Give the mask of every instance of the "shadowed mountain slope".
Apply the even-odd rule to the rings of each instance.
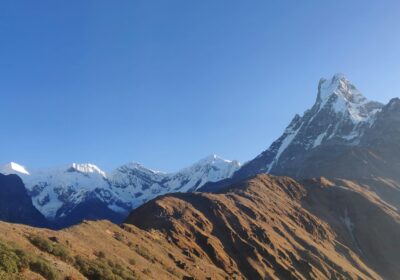
[[[6,175],[0,174],[0,220],[15,223],[30,224],[34,226],[39,226],[41,227],[48,226],[48,223],[45,218],[33,205],[31,199],[28,194],[22,181],[18,176],[14,175]]]
[[[397,279],[400,274],[400,215],[396,208],[382,200],[368,185],[364,185],[357,182],[346,180],[338,180],[330,181],[324,178],[319,179],[307,180],[304,184],[307,190],[307,194],[301,202],[304,208],[307,209],[323,221],[329,224],[336,234],[339,240],[354,251],[365,263],[385,279]]]

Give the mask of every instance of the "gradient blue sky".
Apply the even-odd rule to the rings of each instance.
[[[369,98],[384,102],[400,94],[400,1],[319,1],[283,1],[188,0],[82,1],[7,0],[0,2],[0,102],[1,162],[15,161],[30,167],[42,167],[73,162],[93,162],[107,170],[130,161],[138,161],[151,168],[167,171],[174,171],[214,152],[226,158],[244,161],[250,159],[269,146],[272,141],[280,135],[295,113],[301,113],[312,105],[316,98],[317,84],[320,77],[330,77],[336,72],[342,72]]]

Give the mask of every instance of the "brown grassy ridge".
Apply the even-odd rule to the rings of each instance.
[[[56,231],[0,222],[0,242],[16,247],[28,253],[42,258],[48,261],[57,274],[57,279],[128,279],[128,275],[132,279],[182,279],[186,276],[192,275],[200,279],[205,279],[210,276],[214,279],[224,279],[226,274],[208,262],[196,257],[188,258],[180,249],[173,246],[156,232],[146,232],[129,225],[119,226],[106,221],[96,221],[83,223],[65,230]],[[106,273],[101,277],[83,275],[76,262],[82,259],[92,264],[98,261],[101,265],[105,262],[112,271],[114,266],[122,267],[127,276],[120,277],[116,272],[112,275]],[[68,252],[69,258],[63,258],[36,246],[32,244],[30,240],[32,236],[37,236],[54,244],[61,244]],[[25,279],[47,279],[27,268],[18,274]],[[112,263],[111,269],[109,263]]]

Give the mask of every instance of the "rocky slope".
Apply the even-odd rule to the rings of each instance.
[[[93,164],[74,164],[55,168],[36,170],[29,170],[15,163],[11,163],[0,169],[0,173],[9,174],[18,174],[22,179],[35,207],[49,220],[58,226],[63,227],[74,224],[84,219],[109,219],[119,223],[134,208],[159,195],[171,192],[183,192],[194,191],[206,183],[212,181],[218,181],[231,176],[240,166],[238,162],[225,160],[212,155],[187,168],[174,173],[164,173],[148,169],[137,163],[126,164],[108,174]]]
[[[206,193],[193,193],[171,194],[151,201],[135,210],[126,221],[135,225],[144,230],[161,232],[178,247],[192,255],[208,260],[234,278],[259,279],[396,279],[400,272],[400,268],[396,260],[400,259],[400,221],[398,213],[386,205],[376,196],[355,184],[322,180],[309,181],[301,184],[287,177],[276,177],[268,175],[259,175],[253,179],[225,188],[216,194]],[[370,216],[372,224],[367,220]],[[385,229],[382,234],[379,229]]]

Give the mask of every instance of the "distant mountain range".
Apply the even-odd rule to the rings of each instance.
[[[211,181],[215,182],[230,177],[240,166],[240,162],[224,160],[216,155],[212,155],[199,161],[191,166],[175,173],[165,173],[148,169],[137,163],[126,164],[108,174],[95,165],[91,164],[73,164],[56,168],[34,170],[28,169],[16,163],[10,163],[0,168],[0,173],[7,174],[17,174],[23,180],[28,194],[32,199],[33,205],[50,221],[54,223],[59,227],[63,227],[77,223],[85,219],[102,219],[106,218],[119,223],[128,215],[131,210],[155,197],[166,193],[195,191],[206,183]]]

